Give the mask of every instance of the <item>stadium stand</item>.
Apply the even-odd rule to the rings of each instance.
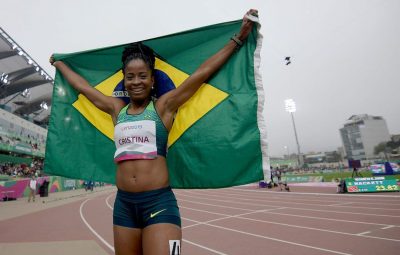
[[[0,107],[15,115],[19,116],[36,124],[46,128],[49,116],[51,105],[51,100],[53,85],[53,79],[35,62],[31,56],[27,53],[0,27]]]
[[[41,175],[43,168],[43,161],[45,153],[45,143],[47,135],[47,128],[51,105],[51,100],[53,85],[53,80],[34,60],[23,48],[19,45],[0,27],[0,175],[20,177],[28,176],[32,174]]]

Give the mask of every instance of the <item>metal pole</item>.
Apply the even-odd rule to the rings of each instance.
[[[302,164],[301,156],[300,151],[300,145],[299,145],[297,133],[295,124],[293,112],[290,112],[291,116],[294,129],[295,137],[297,146],[298,158],[298,163],[300,167]]]

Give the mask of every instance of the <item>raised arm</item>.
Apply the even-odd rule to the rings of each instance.
[[[170,124],[169,116],[173,115],[179,107],[185,103],[200,87],[205,82],[219,69],[223,66],[223,65],[240,46],[243,41],[247,38],[251,31],[254,23],[245,16],[250,15],[257,16],[257,10],[251,9],[246,14],[243,19],[243,22],[239,33],[235,36],[219,51],[208,59],[189,77],[176,89],[171,91],[163,96],[159,100],[161,116],[165,114],[166,118],[162,117],[166,124]]]
[[[50,63],[59,70],[66,79],[71,86],[86,97],[99,109],[111,115],[114,122],[119,111],[124,105],[124,101],[111,97],[112,96],[107,96],[91,86],[84,78],[69,68],[64,62],[60,61],[54,61],[53,55],[50,58]]]

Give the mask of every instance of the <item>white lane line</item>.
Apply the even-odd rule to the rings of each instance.
[[[177,198],[178,202],[180,201],[184,201],[186,202],[199,204],[209,206],[225,208],[238,210],[249,211],[254,211],[250,209],[248,209],[240,208],[228,206],[225,206],[212,204],[200,202],[195,202],[191,200],[181,199],[183,198]],[[220,200],[218,201],[222,201],[224,200]],[[189,196],[192,197],[194,196]],[[211,199],[206,199],[209,200]]]
[[[282,200],[283,198],[287,199],[288,197],[286,196],[276,196],[273,193],[274,197],[268,196],[265,195],[271,195],[267,193],[261,191],[256,195],[263,195],[263,197],[258,196],[258,197],[254,196],[254,194],[248,194],[232,193],[231,190],[226,190],[226,192],[222,192],[218,191],[217,195],[224,196],[228,196],[232,198],[237,198],[245,200],[257,201],[264,202],[268,201],[269,202],[278,202]],[[339,201],[335,200],[328,200],[325,198],[321,198],[325,200],[317,199],[301,199],[293,197],[290,197],[291,202],[292,201],[321,202],[327,203],[328,202],[336,203]],[[202,191],[198,190],[196,190],[201,192],[187,191],[184,193],[198,194],[213,195],[216,193],[200,190]],[[367,204],[372,204],[387,205],[387,203],[369,203]],[[355,202],[349,201],[347,202],[351,203]]]
[[[380,211],[385,210],[400,211],[400,209],[390,208],[373,207],[353,206],[348,206],[342,205],[344,206],[336,206],[339,207],[351,208],[362,209],[379,209]],[[313,204],[303,203],[299,202],[287,201],[267,201],[270,203],[276,203],[297,204],[302,205],[313,206],[328,207],[331,205]],[[205,194],[203,193],[201,198],[205,197],[203,196],[220,197],[224,197],[225,199],[227,198],[221,195]],[[235,198],[235,200],[240,200],[253,201],[257,199],[249,199],[239,198]],[[196,197],[199,198],[198,193],[187,191],[185,192],[187,193],[197,195]],[[225,200],[223,201],[232,202],[231,200],[230,200]],[[190,195],[180,194],[181,195],[185,196],[189,196]],[[245,204],[249,204],[247,203],[242,203]]]
[[[269,210],[260,210],[252,212],[251,212],[235,215],[231,215],[225,214],[226,216],[227,217],[219,218],[203,222],[201,222],[184,227],[186,228],[193,227],[199,225],[205,224],[230,218],[234,218],[241,219],[258,222],[277,225],[310,230],[317,231],[326,232],[335,234],[346,235],[354,236],[358,236],[361,234],[354,234],[345,232],[329,230],[325,229],[316,228],[297,225],[282,223],[275,222],[271,221],[261,220],[250,218],[244,217],[242,216],[260,212],[263,213],[263,212],[267,212]],[[376,239],[399,242],[400,240],[371,236],[363,236],[363,237],[375,239]],[[196,220],[191,219],[187,218],[183,218],[186,220],[190,220],[196,222]]]
[[[237,194],[245,196],[246,195],[253,195],[260,196],[263,198],[273,199],[288,198],[296,200],[300,200],[321,201],[320,199],[328,199],[325,201],[332,202],[339,200],[349,201],[349,202],[381,205],[384,204],[399,204],[400,200],[400,196],[398,195],[387,196],[383,195],[361,194],[340,194],[318,193],[296,192],[268,191],[263,191],[252,189],[245,190],[243,189],[224,189],[223,191],[228,192],[224,194],[236,195]],[[383,199],[379,202],[375,201],[378,198]]]
[[[335,202],[338,199],[342,200],[343,199],[348,202],[361,203],[382,205],[383,204],[391,204],[400,202],[400,196],[390,196],[393,198],[398,198],[396,199],[384,199],[383,201],[379,202],[376,201],[376,197],[384,197],[381,195],[372,195],[375,197],[368,197],[372,194],[367,194],[365,193],[360,195],[348,194],[337,194],[315,193],[310,193],[288,192],[275,191],[263,190],[250,190],[228,189],[229,188],[220,190],[225,194],[234,196],[238,195],[240,196],[253,195],[256,193],[263,198],[274,199],[289,198],[297,200],[317,201],[321,201],[320,199],[326,199],[322,201]],[[331,200],[325,196],[337,195],[337,199]],[[312,194],[312,196],[298,196],[301,195],[306,195],[308,194]],[[246,192],[240,192],[244,190]],[[203,192],[207,192],[207,190]],[[290,195],[293,194],[293,196]]]
[[[113,210],[113,206],[111,206],[110,202],[109,204],[109,199],[115,194],[110,194],[106,199],[105,201],[107,206],[112,210]]]
[[[189,228],[195,225],[196,226],[200,224],[196,223],[194,224],[185,226],[184,228]],[[193,221],[194,223],[194,220],[189,219],[180,217],[183,219],[189,221]]]
[[[224,255],[228,255],[228,254],[220,252],[202,245],[195,243],[185,239],[183,239],[181,240],[187,243],[201,248],[215,253],[215,254]]]
[[[389,229],[394,227],[398,227],[400,226],[393,225],[389,225],[380,229],[383,229],[381,230]]]
[[[225,193],[216,193],[225,197],[236,198],[241,197],[243,199],[247,199],[256,201],[271,202],[278,202],[282,200],[292,202],[314,204],[320,204],[326,206],[330,206],[339,205],[337,206],[346,205],[350,205],[353,207],[361,206],[371,208],[377,208],[390,207],[395,209],[400,207],[400,200],[398,201],[387,202],[383,203],[375,202],[374,203],[366,201],[358,200],[349,200],[345,198],[338,198],[338,200],[334,200],[323,197],[320,199],[300,199],[296,197],[274,196],[273,197],[267,196],[262,197],[258,196],[260,194],[253,194]],[[397,207],[391,207],[395,205]],[[212,194],[211,192],[207,194]]]
[[[302,226],[289,224],[273,222],[269,221],[259,220],[250,218],[234,216],[229,215],[225,214],[226,216],[230,216],[226,218],[229,218],[234,217],[247,220],[256,221],[273,224],[287,226],[291,227],[300,228],[318,231],[324,232],[328,232],[338,234],[349,235],[354,236],[358,236],[358,234],[355,234],[343,232],[324,229],[315,228]],[[379,237],[371,236],[363,236],[367,238],[368,238],[384,240],[391,241],[399,242],[400,240],[396,239],[392,239]],[[194,224],[187,226],[188,227],[192,227],[197,225],[199,224]],[[261,211],[259,212],[264,211],[269,214],[268,209],[266,210],[259,210]],[[196,220],[185,218],[186,220],[190,220],[196,222]],[[272,210],[283,209],[281,208],[276,208],[272,209],[269,210]],[[244,214],[249,214],[253,213],[253,211],[249,212]],[[190,201],[192,203],[196,203],[198,202]],[[223,218],[220,218],[216,220],[221,220]],[[206,204],[209,205],[214,206],[211,204]],[[184,207],[188,209],[190,208],[188,207]],[[199,204],[203,204],[205,203],[201,203]],[[387,224],[383,224],[381,225],[385,225]],[[215,220],[211,220],[214,221],[216,221]]]
[[[345,203],[339,203],[327,205],[325,206],[332,206],[330,207],[335,206],[341,206],[345,205],[354,204],[354,202],[347,202]]]
[[[364,213],[350,212],[346,212],[330,210],[312,209],[303,208],[291,207],[287,209],[291,209],[301,210],[310,211],[326,212],[330,213],[345,214],[363,215],[368,216],[386,217],[384,218],[391,217],[396,218],[400,217],[400,216],[394,215],[376,214]]]
[[[388,224],[375,223],[359,221],[344,220],[340,219],[336,219],[321,217],[310,216],[298,215],[284,213],[274,212],[267,212],[270,214],[274,214],[279,215],[296,217],[314,219],[323,220],[340,222],[353,223],[360,224],[371,225],[386,226],[384,229],[387,227],[388,227]],[[390,226],[396,227],[395,226],[395,225],[389,225]]]
[[[223,216],[227,216],[227,214],[214,212],[209,211],[205,210],[198,209],[182,206],[180,204],[179,208],[187,209],[189,210],[201,212]],[[244,213],[246,214],[250,214],[254,212],[269,212],[275,210],[281,209],[285,209],[287,207],[282,207],[278,208],[264,209],[263,210],[251,211],[248,213]]]
[[[241,219],[242,217],[240,216],[243,216],[251,214],[263,212],[267,211],[269,210],[256,210],[251,212],[240,214],[235,215],[221,214],[219,215],[224,215],[225,217],[218,218],[211,220],[207,220],[209,221],[202,222],[195,224],[193,224],[189,226],[184,227],[184,229],[195,226],[209,223],[226,219],[233,218],[237,218]],[[190,219],[186,218],[184,219],[188,220]],[[203,211],[206,212],[208,211]],[[187,209],[189,209],[188,207]]]
[[[370,234],[372,232],[370,231],[366,231],[361,233],[359,233],[355,235],[362,236],[366,234]]]
[[[185,207],[180,205],[179,208],[188,209],[186,210],[196,211],[204,213],[217,215],[222,216],[227,216],[236,217],[239,215],[234,215],[234,216],[222,213],[211,212],[209,211],[197,209],[192,208],[188,207]],[[182,229],[190,228],[191,227],[200,225],[199,223],[195,223],[184,227]],[[224,217],[222,218],[218,218],[213,220],[207,221],[207,223],[210,222],[219,220],[224,219],[229,217]],[[198,221],[187,218],[181,218],[189,221],[196,222],[200,222]],[[268,211],[274,210],[277,209],[284,209],[283,207],[281,208],[269,209]],[[254,212],[248,212],[250,213],[244,213],[246,214],[250,214]],[[265,211],[267,210],[262,210]]]
[[[182,239],[182,241],[183,241],[190,244],[201,248],[220,255],[227,255],[227,254],[217,251],[207,247],[190,241],[186,239]],[[106,203],[108,207],[112,210],[113,210],[113,205],[112,207],[109,203],[109,197],[110,199],[112,195],[114,195],[113,193],[106,198]],[[197,221],[187,219],[190,221],[197,222]],[[198,223],[193,224],[196,225],[198,225]],[[114,248],[111,249],[114,251]],[[184,226],[182,229],[185,228]]]
[[[179,208],[186,209],[194,211],[202,212],[206,213],[211,214],[222,216],[226,216],[226,214],[214,212],[204,210],[198,209],[196,209],[192,208],[179,205]]]
[[[80,208],[80,216],[82,220],[92,233],[105,245],[113,252],[115,252],[114,247],[111,245],[95,231],[86,220],[83,215],[83,207],[87,201],[91,200],[89,199],[88,199],[81,203]]]
[[[229,231],[240,233],[242,234],[256,237],[285,243],[298,246],[314,249],[332,253],[344,255],[351,255],[351,254],[322,248],[308,245],[305,245],[300,243],[292,242],[280,239],[274,238],[256,234],[238,230],[224,227],[207,223],[198,222],[199,224],[206,225],[212,227],[218,228]]]
[[[344,197],[342,196],[349,197],[356,197],[360,198],[360,195],[358,194],[336,194],[320,193],[316,193],[296,192],[289,192],[283,193],[279,191],[268,191],[268,193],[275,193],[293,195],[291,194],[300,195],[309,195],[328,196],[337,196]],[[391,198],[395,198],[399,199],[400,197],[397,195],[379,195],[367,194],[363,194],[362,196],[367,198],[372,197],[380,197]],[[242,191],[251,192],[267,192],[265,191],[249,190],[237,188],[227,188],[230,189]]]
[[[243,219],[258,222],[267,223],[272,224],[285,226],[297,228],[312,230],[317,231],[325,232],[343,235],[357,236],[361,234],[354,234],[345,232],[329,230],[302,226],[290,224],[273,222],[271,221],[260,220],[244,217],[238,217],[236,218]],[[364,237],[374,239],[384,240],[396,242],[400,242],[400,240],[396,239],[385,238],[373,236],[362,236]]]
[[[351,212],[337,211],[331,210],[311,209],[295,207],[286,207],[289,209],[305,210],[312,211],[328,212],[335,213],[347,214],[364,215],[374,216],[383,217],[388,217],[399,218],[400,216],[399,215],[395,215],[375,214],[363,213]],[[260,204],[250,203],[239,202],[230,200],[226,200],[206,198],[203,196],[201,197],[197,196],[193,196],[181,194],[180,193],[177,197],[182,196],[194,198],[208,200],[220,202],[230,203],[244,205],[260,206]],[[195,202],[191,200],[183,200],[188,202],[197,203],[201,203],[199,202]],[[304,205],[310,206],[310,204],[301,203]],[[278,206],[268,204],[268,206],[273,206],[278,207]],[[247,209],[235,208],[241,210],[245,210]],[[223,207],[218,205],[213,205],[214,206],[216,206]],[[183,199],[179,198],[178,201]],[[284,202],[279,202],[282,203]],[[211,205],[213,204],[208,204]]]
[[[224,190],[227,192],[219,192],[220,190],[217,191],[220,196],[229,196],[234,198],[243,197],[243,199],[248,198],[246,199],[261,201],[265,202],[266,201],[279,201],[284,198],[287,200],[288,196],[276,196],[274,193],[273,196],[268,196],[268,192],[264,192],[260,191],[257,195],[261,195],[257,197],[253,196],[255,194],[243,194],[235,192],[234,193],[230,192],[232,190]],[[304,198],[304,199],[296,197],[292,196],[294,197],[290,197],[290,200],[296,201],[319,202],[327,202],[338,203],[338,201],[336,200],[328,200],[325,198],[318,199],[314,199]],[[368,201],[363,200],[359,201],[346,201],[349,203],[357,203],[364,204],[381,205],[379,206],[386,205],[392,205],[396,202],[400,202],[400,200],[396,201],[387,201],[386,203],[376,202],[370,202]],[[201,192],[200,194],[215,194],[215,193],[202,190],[195,190]],[[188,192],[193,193],[194,195],[193,191],[185,191]],[[197,191],[196,194],[199,194]],[[287,193],[282,193],[285,194]],[[342,199],[344,198],[339,198]]]
[[[256,203],[252,202],[246,203],[248,202],[242,202],[236,200],[252,200],[250,199],[241,199],[239,198],[235,200],[237,201],[231,200],[227,200],[226,197],[221,199],[206,198],[202,194],[201,197],[197,194],[191,195],[183,194],[179,194],[178,197],[181,196],[183,196],[193,198],[208,200],[213,201],[229,203],[242,205],[246,205],[262,207],[268,206],[269,207],[281,207],[281,206],[265,204]],[[247,210],[251,211],[251,209],[246,209],[234,207],[230,207],[233,209]],[[229,206],[215,205],[214,203],[213,206],[216,206],[225,208],[229,208]],[[222,196],[214,195],[205,195],[206,196],[216,197],[220,197]],[[187,201],[191,201],[189,200],[184,200]],[[178,200],[182,200],[181,198]],[[263,201],[264,203],[266,202],[264,201]]]
[[[281,210],[289,208],[287,207],[278,207],[276,208],[264,210],[263,214],[264,213],[273,214],[285,216],[289,216],[302,218],[306,218],[319,220],[323,220],[341,222],[351,223],[360,224],[371,225],[384,226],[386,226],[381,229],[386,229],[394,227],[400,227],[400,226],[394,225],[383,224],[379,223],[375,223],[359,221],[344,220],[340,219],[335,219],[322,217],[308,216],[291,214],[276,212],[272,212],[275,210]],[[204,210],[187,207],[181,205],[178,207],[190,210],[202,212],[212,214],[223,216],[227,215],[226,214],[213,212]],[[198,203],[196,202],[190,201],[193,203]],[[211,204],[206,204],[209,205],[213,205]],[[179,199],[182,200],[184,199]],[[186,201],[188,200],[183,200]],[[200,203],[203,204],[205,203]]]

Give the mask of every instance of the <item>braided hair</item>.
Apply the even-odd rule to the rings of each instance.
[[[123,73],[125,73],[125,69],[128,64],[131,60],[138,59],[140,59],[144,61],[147,65],[151,71],[151,74],[154,75],[155,67],[155,55],[153,50],[149,47],[145,45],[140,42],[136,43],[133,43],[126,47],[123,52],[122,55],[122,69]]]

